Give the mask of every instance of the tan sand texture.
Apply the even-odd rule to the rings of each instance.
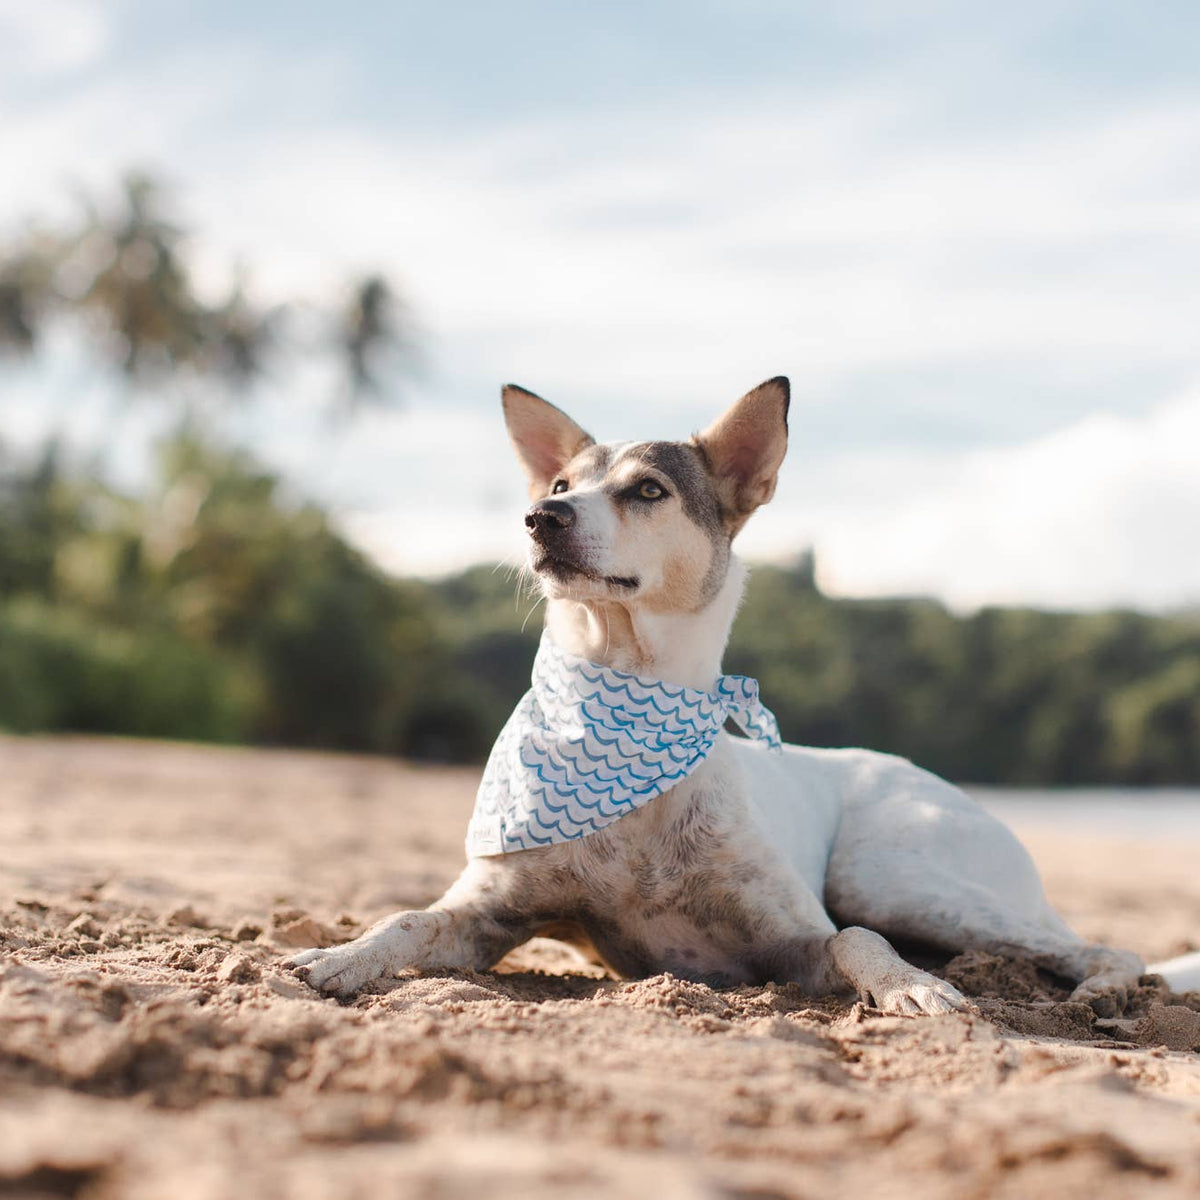
[[[532,942],[491,973],[435,972],[379,983],[349,1005],[318,997],[280,965],[289,948],[344,939],[394,908],[429,903],[455,875],[477,774],[342,757],[102,741],[0,739],[0,1196],[198,1200],[263,1197],[576,1198],[609,1196],[738,1200],[831,1197],[1196,1197],[1200,1184],[1200,996],[1173,997],[1148,980],[1123,1018],[1103,1022],[1032,964],[965,954],[946,966],[946,976],[977,998],[980,1014],[901,1020],[774,986],[720,992],[665,976],[634,982],[612,981],[554,942]],[[1200,930],[1200,887],[1194,842],[1079,838],[1040,830],[1027,837],[1060,910],[1086,935],[1119,941],[1151,957],[1191,949]]]

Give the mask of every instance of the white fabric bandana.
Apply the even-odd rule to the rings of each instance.
[[[781,743],[775,717],[759,702],[757,681],[738,675],[722,675],[711,692],[674,685],[605,667],[561,650],[544,635],[534,663],[531,690],[522,698],[494,745],[481,782],[467,836],[468,856],[489,856],[586,837],[649,802],[692,773],[709,755],[726,720],[731,715],[746,733],[778,752]]]

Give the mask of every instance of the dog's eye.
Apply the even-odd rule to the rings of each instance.
[[[569,483],[564,479],[558,479],[553,483],[551,491],[552,495],[561,493],[569,490]]]
[[[662,486],[653,480],[648,479],[641,482],[637,489],[637,494],[639,498],[646,500],[655,500],[662,499],[666,494]]]

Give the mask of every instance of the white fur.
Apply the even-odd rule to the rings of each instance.
[[[1153,964],[1147,968],[1149,972],[1160,975],[1164,978],[1173,991],[1179,992],[1190,991],[1200,991],[1200,952],[1194,952],[1164,962]]]
[[[744,588],[745,567],[734,557],[724,584],[711,603],[698,613],[651,612],[638,607],[623,609],[622,620],[629,620],[635,646],[650,647],[654,657],[653,676],[673,684],[705,689],[710,688],[719,674],[725,643]],[[613,619],[606,605],[550,602],[547,606],[546,627],[554,641],[563,648],[592,661],[602,661],[618,669],[641,670],[628,645],[614,643]]]

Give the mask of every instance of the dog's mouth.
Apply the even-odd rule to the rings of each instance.
[[[602,575],[568,559],[542,551],[532,564],[536,573],[546,575],[562,583],[566,583],[576,579],[585,579],[595,582],[600,582],[624,591],[635,591],[639,584],[639,579],[635,576]]]

